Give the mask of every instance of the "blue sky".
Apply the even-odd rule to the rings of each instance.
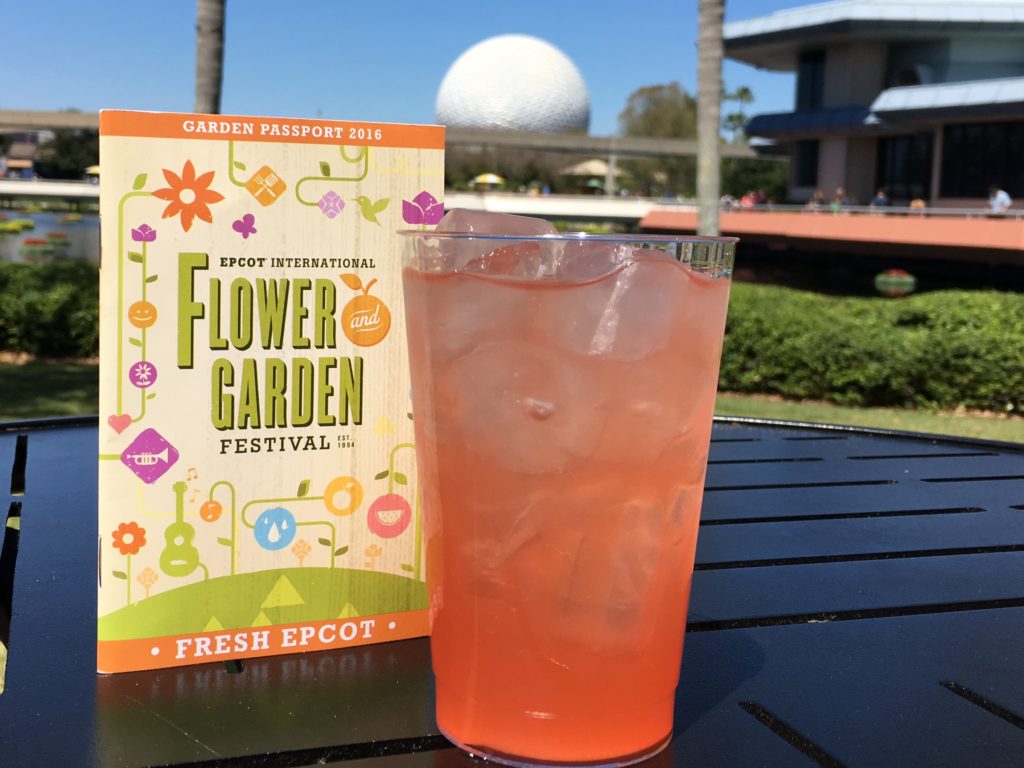
[[[461,52],[487,37],[505,33],[532,34],[556,45],[574,61],[587,84],[591,101],[591,135],[609,135],[617,132],[617,117],[631,92],[642,86],[678,80],[691,94],[696,90],[696,0],[508,0],[450,0],[432,5],[391,0],[344,2],[337,0],[228,0],[222,112],[416,123],[433,122],[436,92],[446,71]],[[3,44],[4,85],[0,92],[0,109],[114,108],[191,111],[194,103],[194,0],[103,0],[101,4],[53,0],[19,4]],[[793,75],[763,72],[738,63],[726,63],[724,75],[727,88],[749,85],[757,98],[751,112],[787,111],[793,106]],[[803,0],[726,0],[726,21],[745,19],[808,3]]]

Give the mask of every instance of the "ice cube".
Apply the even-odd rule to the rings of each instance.
[[[515,215],[458,209],[454,209],[445,214],[436,227],[436,232],[450,232],[530,236],[537,235],[555,234],[557,231],[553,225],[542,219]]]
[[[423,292],[411,292],[409,316],[420,318],[430,325],[429,340],[435,363],[466,351],[484,339],[517,338],[521,331],[524,314],[522,309],[524,301],[530,303],[523,290],[487,280],[456,275],[448,277],[429,286]]]
[[[510,472],[529,474],[557,473],[586,458],[593,450],[601,434],[602,423],[595,415],[604,411],[609,395],[606,383],[589,360],[569,360],[556,349],[513,340],[485,342],[452,362],[440,394],[453,423],[444,429],[438,424],[441,438],[450,428],[452,436],[465,441],[467,448]]]
[[[593,280],[609,274],[620,267],[633,261],[637,253],[643,253],[629,243],[592,239],[566,240],[559,264],[557,277],[561,280],[579,282]]]
[[[593,457],[595,461],[605,461],[627,466],[645,466],[660,459],[673,463],[688,481],[692,468],[697,466],[702,473],[706,461],[707,433],[712,417],[715,395],[714,382],[706,382],[702,387],[688,388],[683,384],[686,378],[680,370],[689,364],[681,355],[671,359],[665,353],[658,364],[645,369],[645,375],[627,376],[616,402],[604,414],[604,429]]]
[[[536,279],[544,276],[545,270],[544,255],[551,250],[550,244],[543,245],[534,241],[516,241],[505,243],[501,241],[478,241],[466,240],[454,243],[454,247],[463,251],[459,257],[460,265],[459,270],[464,273],[473,273],[498,277],[507,277],[525,279]],[[478,248],[486,248],[486,252],[463,261],[468,252]]]
[[[577,285],[565,291],[563,300],[550,306],[546,324],[556,342],[575,354],[622,362],[633,362],[647,357],[669,344],[674,330],[679,322],[679,307],[685,299],[686,274],[680,267],[666,260],[644,260],[630,263],[602,279]]]
[[[652,491],[624,491],[622,484],[611,479],[584,488],[569,488],[548,502],[542,534],[520,551],[514,563],[515,577],[523,602],[523,612],[532,618],[532,631],[547,654],[557,660],[568,643],[597,653],[616,654],[633,650],[656,625],[654,618],[665,606],[665,589],[676,583],[681,555],[678,547],[685,537],[678,532],[694,520],[676,522],[672,492],[664,499]]]
[[[482,237],[441,239],[439,245],[446,269],[481,273],[504,277],[533,278],[540,277],[553,269],[549,265],[555,263],[562,244],[558,242],[539,243],[535,241],[488,239],[486,235],[506,235],[532,237],[556,234],[557,230],[546,220],[529,217],[454,209],[442,218],[435,231],[475,234]]]
[[[460,582],[477,594],[486,597],[510,599],[515,583],[510,562],[520,551],[538,540],[543,513],[528,502],[516,513],[516,499],[501,506],[495,506],[489,509],[477,504],[477,519],[481,522],[471,531],[461,532],[458,537],[460,555],[456,564],[460,571]]]

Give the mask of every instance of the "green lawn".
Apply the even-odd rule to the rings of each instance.
[[[23,364],[0,363],[0,422],[56,416],[65,416],[96,413],[98,396],[98,369],[97,365],[63,362],[34,361]]]
[[[773,397],[721,394],[718,398],[716,411],[719,415],[746,416],[775,419],[843,424],[1019,442],[1024,442],[1024,417],[1000,417],[970,413],[942,413],[914,410],[846,407],[817,402],[786,401]],[[0,363],[0,422],[54,416],[97,413],[98,377],[96,365],[72,363],[36,361],[24,364]]]
[[[726,394],[719,394],[716,403],[716,414],[723,415],[838,424],[1015,442],[1024,442],[1024,417],[1000,417],[986,414],[937,412],[901,409],[848,407],[819,402],[788,401],[773,397]]]

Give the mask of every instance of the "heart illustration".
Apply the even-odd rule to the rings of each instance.
[[[110,415],[107,420],[109,425],[120,435],[132,422],[132,417],[128,414]]]

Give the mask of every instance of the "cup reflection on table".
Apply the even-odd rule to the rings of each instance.
[[[493,235],[404,232],[404,282],[417,449],[423,498],[437,720],[442,732],[461,749],[509,764],[623,765],[655,755],[670,739],[735,240],[643,236]]]

